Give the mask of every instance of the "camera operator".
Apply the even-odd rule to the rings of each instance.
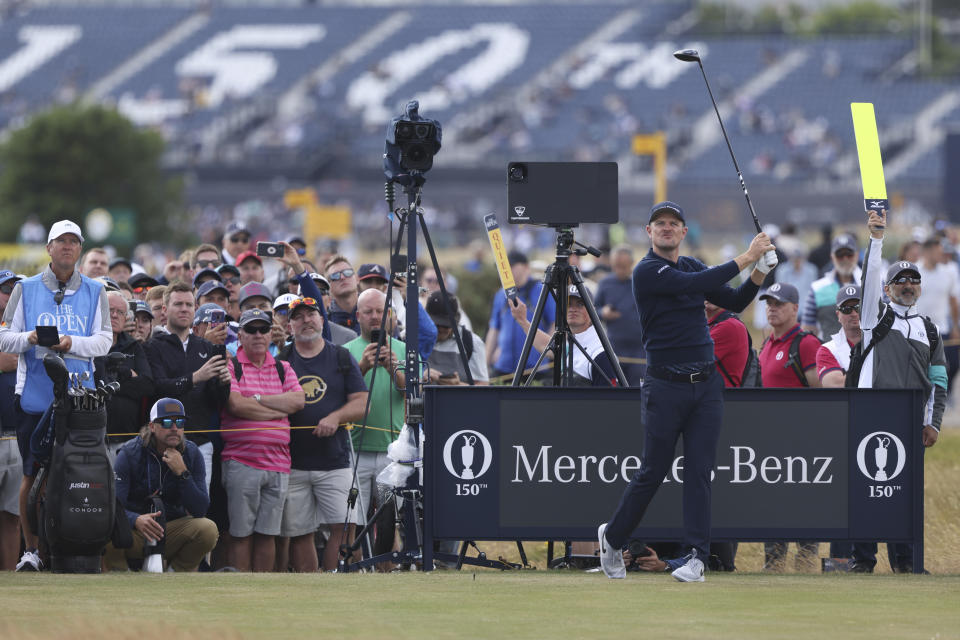
[[[218,531],[214,522],[204,517],[209,505],[206,476],[203,457],[196,445],[184,438],[184,429],[187,419],[182,403],[172,398],[161,398],[151,407],[149,423],[142,428],[139,436],[125,443],[118,454],[115,468],[117,498],[126,511],[127,519],[133,531],[134,545],[129,549],[118,549],[108,546],[106,560],[111,569],[127,570],[127,558],[142,558],[145,541],[157,542],[163,540],[163,556],[170,570],[181,572],[196,571],[203,557],[212,550],[218,540]],[[152,511],[157,500],[162,502],[163,510]]]
[[[466,376],[453,331],[460,331],[462,340],[467,356],[471,374],[476,385],[489,385],[489,378],[485,358],[485,345],[481,339],[462,325],[452,326],[439,290],[433,291],[427,299],[426,309],[437,329],[437,342],[428,359],[430,367],[430,382],[434,384],[447,385],[459,385],[466,384]],[[461,317],[458,299],[452,294],[448,296],[457,324]]]
[[[112,434],[127,434],[137,432],[143,423],[144,414],[143,399],[153,397],[154,391],[151,368],[142,344],[123,330],[128,312],[128,303],[120,293],[111,291],[108,295],[108,300],[113,342],[108,354],[94,359],[96,369],[95,378],[107,382],[119,382],[120,388],[110,399],[107,414],[107,448],[113,460],[121,447],[131,436],[116,436]]]
[[[208,433],[195,433],[191,435],[191,431],[205,431],[219,427],[220,409],[226,405],[230,390],[230,379],[222,347],[191,334],[195,304],[193,290],[189,284],[177,281],[168,286],[164,296],[164,312],[167,318],[167,332],[156,335],[145,344],[145,350],[153,371],[156,393],[180,400],[186,408],[187,422],[186,435],[200,450],[204,457],[205,468],[212,468],[213,444]],[[209,473],[207,480],[209,493]]]

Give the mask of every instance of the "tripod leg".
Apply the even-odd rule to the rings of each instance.
[[[518,540],[516,542],[521,561],[523,567],[528,567],[528,560],[523,546],[522,541]]]
[[[454,327],[453,336],[456,342],[461,361],[466,377],[466,381],[468,385],[474,385],[473,377],[470,371],[469,361],[466,355],[465,347],[462,342],[461,332],[458,329],[459,324],[452,311],[449,300],[449,297],[430,236],[424,219],[418,209],[420,226],[422,230],[424,238],[431,260],[432,265],[436,274],[445,310],[452,327]]]
[[[541,290],[538,299],[524,343],[515,371],[512,386],[521,386],[522,373],[525,367],[527,360],[532,349],[534,338],[542,318],[548,296],[551,295],[549,283],[552,278],[551,270],[549,268],[544,277],[544,285]],[[536,371],[531,373],[531,377],[535,376]],[[507,304],[512,304],[508,299]]]

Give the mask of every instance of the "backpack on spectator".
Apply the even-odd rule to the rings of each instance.
[[[862,340],[852,347],[850,362],[846,375],[844,386],[848,388],[858,388],[859,380],[863,365],[867,356],[873,348],[889,334],[895,319],[895,313],[888,304],[876,327],[872,331],[871,341],[864,350]],[[921,316],[927,331],[931,360],[940,341],[939,331],[935,325],[927,316]]]
[[[747,359],[741,377],[739,388],[762,388],[762,380],[760,364],[758,354],[752,343],[752,337],[747,330],[748,345]],[[739,317],[735,314],[729,311],[725,311],[717,315],[714,320],[710,323],[711,326],[730,318],[736,318],[739,322]],[[718,359],[717,364],[726,379],[732,381],[731,375]]]
[[[783,368],[790,367],[800,382],[803,387],[809,387],[809,383],[801,366],[801,360],[799,352],[800,345],[805,336],[815,335],[801,329],[791,342],[788,351],[788,358]],[[769,336],[761,346],[761,351],[769,338]]]

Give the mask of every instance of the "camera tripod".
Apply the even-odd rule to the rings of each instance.
[[[393,209],[394,187],[392,180],[386,184],[386,198],[392,214],[396,214],[400,221],[397,235],[390,261],[392,272],[406,271],[406,353],[403,368],[405,375],[406,423],[412,430],[415,445],[420,446],[419,426],[423,424],[424,412],[420,371],[421,362],[416,341],[419,327],[418,306],[419,296],[417,254],[417,229],[419,225],[435,271],[447,315],[454,329],[452,336],[456,342],[467,384],[474,384],[458,324],[451,307],[447,291],[420,204],[425,178],[422,171],[410,171],[403,190],[408,197],[407,208]],[[339,572],[355,571],[387,561],[409,567],[422,561],[423,554],[421,464],[419,460],[414,465],[421,473],[412,473],[404,487],[396,487],[382,495],[377,510],[357,535],[353,544],[340,546]],[[402,550],[395,551],[385,548],[382,538],[387,537],[389,546],[393,544],[392,526],[399,511],[404,533]],[[378,347],[387,343],[386,319],[392,294],[394,277],[390,277],[387,287],[384,313],[381,319]],[[364,544],[365,539],[371,556],[357,562],[349,562],[351,555]],[[351,510],[357,497],[357,473],[354,465],[354,485],[351,489]],[[369,534],[375,527],[381,534],[375,547],[369,544]],[[407,233],[407,256],[400,254],[405,229]],[[365,425],[369,412],[369,395],[363,421]],[[371,389],[378,370],[374,368],[370,385]],[[360,508],[363,513],[367,506],[360,501]]]
[[[575,287],[585,307],[615,374],[617,385],[624,387],[628,385],[626,379],[600,320],[578,267],[569,263],[569,256],[575,253],[581,256],[589,254],[599,257],[600,252],[593,248],[576,242],[572,227],[557,227],[556,261],[545,270],[542,287],[513,379],[513,386],[521,386],[522,372],[529,356],[549,296],[553,296],[556,302],[556,328],[549,344],[542,352],[524,386],[529,386],[548,351],[553,352],[553,386],[569,387],[574,385],[573,357],[575,347],[583,354],[592,367],[600,367],[577,339],[570,327],[567,318],[568,299],[570,286]],[[547,562],[548,568],[561,568],[574,566],[577,560],[589,563],[598,563],[598,558],[591,556],[575,556],[572,552],[572,542],[564,541],[564,555],[554,559],[554,542],[549,540]]]
[[[550,342],[541,354],[532,372],[523,386],[529,386],[548,351],[553,353],[553,386],[573,386],[573,362],[574,348],[578,349],[593,367],[598,367],[597,363],[577,340],[567,321],[568,296],[569,286],[575,287],[586,309],[604,350],[614,370],[617,384],[623,387],[627,386],[627,382],[585,285],[578,267],[569,263],[569,256],[575,253],[582,256],[588,253],[598,257],[599,251],[575,241],[572,227],[557,228],[556,260],[545,271],[543,283],[513,378],[512,386],[521,386],[524,367],[529,357],[538,328],[542,320],[548,296],[552,295],[556,303],[556,327]]]

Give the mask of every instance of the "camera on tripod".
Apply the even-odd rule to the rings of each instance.
[[[384,159],[384,171],[389,180],[407,184],[410,180],[410,172],[423,173],[432,169],[433,158],[441,146],[442,129],[438,121],[421,117],[418,112],[419,102],[414,100],[407,103],[403,115],[391,121],[387,129]]]

